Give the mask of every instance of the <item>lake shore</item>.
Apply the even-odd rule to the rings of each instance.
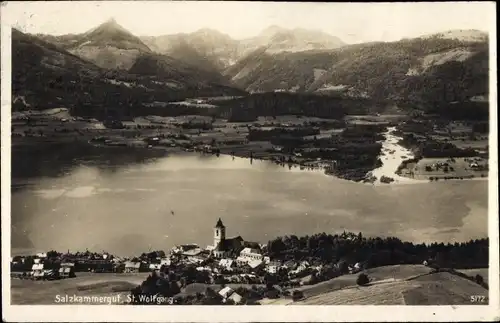
[[[178,154],[186,152],[197,152],[209,155],[227,155],[236,158],[246,158],[251,162],[259,160],[273,163],[286,168],[321,172],[327,175],[350,181],[375,185],[429,183],[433,178],[411,176],[406,172],[399,171],[405,161],[414,158],[414,153],[400,144],[401,137],[395,134],[400,130],[395,125],[395,116],[351,116],[343,121],[293,116],[284,116],[272,118],[263,117],[254,122],[233,123],[223,119],[215,119],[205,116],[188,116],[168,117],[148,116],[136,118],[132,121],[124,121],[120,128],[106,127],[104,122],[93,119],[86,119],[71,116],[66,109],[52,109],[44,111],[33,111],[29,113],[16,113],[12,121],[12,149],[41,149],[43,145],[61,144],[88,143],[98,147],[145,150],[151,151],[153,155],[163,152],[167,154]],[[469,179],[473,176],[461,176],[461,179]],[[341,123],[345,123],[345,128],[338,128]],[[454,180],[449,175],[445,180]],[[291,138],[293,145],[288,144]]]

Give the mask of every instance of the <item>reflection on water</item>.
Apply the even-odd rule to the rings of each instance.
[[[36,159],[20,161],[22,154],[14,153],[13,160],[18,169],[13,178],[12,203],[13,249],[106,250],[126,256],[152,249],[165,249],[182,242],[211,243],[213,224],[221,216],[227,226],[228,235],[241,235],[246,239],[264,242],[278,235],[293,234],[297,235],[348,230],[379,236],[393,235],[410,241],[449,241],[485,237],[487,233],[487,181],[462,181],[380,186],[358,184],[326,176],[320,172],[292,170],[267,162],[253,161],[225,156],[216,157],[191,154],[162,157],[163,152],[141,151],[132,152],[126,150],[86,148],[70,151],[53,150],[53,155],[40,153]],[[44,165],[36,172],[29,170],[21,177],[23,167],[34,167]]]

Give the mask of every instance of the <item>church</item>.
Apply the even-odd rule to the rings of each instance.
[[[219,218],[214,228],[214,240],[213,245],[207,248],[211,250],[212,254],[216,258],[233,258],[237,256],[244,248],[250,248],[261,249],[259,244],[254,242],[250,242],[244,241],[241,236],[230,238],[226,238],[226,228],[223,223],[221,219]]]

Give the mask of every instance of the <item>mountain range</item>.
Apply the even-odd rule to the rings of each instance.
[[[139,54],[128,70],[107,68],[101,66],[100,55],[85,56],[78,52],[81,56],[73,54],[58,42],[49,42],[47,37],[30,36],[13,28],[12,33],[12,98],[14,110],[39,109],[66,107],[75,113],[91,115],[103,115],[111,109],[127,114],[133,111],[140,111],[143,105],[149,102],[166,102],[180,100],[199,95],[204,96],[242,95],[247,93],[234,87],[219,73],[210,73],[170,57],[148,52]],[[130,46],[130,40],[117,37],[108,42],[101,37],[96,37],[93,47],[100,48],[97,41],[103,41],[102,48],[107,52],[109,43],[120,47],[126,51],[125,46],[133,50],[146,50],[136,43]],[[64,37],[65,45],[74,48],[78,46],[83,47],[89,41],[82,37],[74,41]],[[120,58],[120,53],[112,58]]]
[[[301,29],[287,29],[272,25],[253,38],[236,40],[218,31],[205,28],[192,33],[171,34],[137,37],[112,19],[82,34],[56,36],[48,35],[27,35],[15,30],[13,34],[13,74],[16,92],[21,90],[23,98],[33,85],[38,91],[51,92],[35,81],[57,82],[58,78],[75,80],[84,77],[97,82],[111,84],[129,92],[134,88],[134,96],[143,90],[139,97],[148,101],[160,97],[164,100],[193,96],[269,92],[290,92],[330,95],[377,100],[408,101],[423,105],[467,101],[488,96],[488,35],[478,30],[457,30],[392,42],[377,42],[349,45],[338,38],[320,31]],[[40,72],[35,76],[32,71]]]

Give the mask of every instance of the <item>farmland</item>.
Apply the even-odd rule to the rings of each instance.
[[[474,157],[472,158],[424,158],[416,162],[412,162],[407,164],[401,175],[411,176],[411,178],[418,180],[435,180],[452,178],[457,179],[480,178],[488,177],[488,160],[480,157]]]
[[[294,303],[300,305],[451,305],[471,305],[471,295],[483,296],[485,301],[483,304],[487,304],[488,290],[472,281],[448,272],[441,272],[431,273],[429,268],[422,266],[409,266],[388,266],[370,269],[364,272],[370,277],[370,283],[366,286],[357,286],[356,281],[356,275],[348,275],[336,278],[330,281],[303,288],[305,299]],[[481,269],[482,273],[488,269]]]
[[[126,301],[126,297],[132,288],[140,284],[147,277],[148,273],[132,274],[112,274],[102,273],[98,274],[86,273],[78,273],[76,278],[65,279],[53,281],[38,281],[15,279],[11,279],[11,304],[20,305],[38,304],[47,305],[51,305],[55,303],[56,295],[99,296],[108,296],[120,294],[123,301]]]
[[[377,282],[402,280],[421,275],[427,274],[431,272],[431,268],[421,265],[396,265],[394,266],[384,266],[366,270],[365,272],[370,278],[373,283]],[[306,297],[318,296],[324,293],[340,290],[354,286],[356,286],[357,274],[351,274],[349,275],[345,275],[313,285],[301,287],[297,289],[302,291]]]

